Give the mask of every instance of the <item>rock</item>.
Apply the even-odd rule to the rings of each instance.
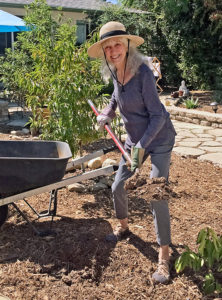
[[[17,140],[22,140],[22,137],[16,135],[12,135],[12,139]]]
[[[16,135],[16,131],[14,130],[13,130],[9,133],[12,135]]]
[[[101,178],[99,182],[108,186],[109,187],[111,187],[113,183],[114,179],[110,177],[104,177],[102,178]]]
[[[67,186],[67,187],[70,192],[75,192],[73,191],[78,192],[80,193],[85,191],[86,189],[85,185],[79,183],[75,183],[73,184]]]
[[[25,128],[24,129],[15,131],[16,130],[11,131],[11,134],[14,136],[23,136],[29,134],[29,130]]]
[[[26,135],[30,133],[29,129],[25,128],[24,129],[23,127],[22,132]]]
[[[99,182],[97,183],[92,186],[91,186],[90,190],[93,192],[105,189],[109,188],[108,187],[106,184]]]
[[[110,159],[109,158],[107,159],[102,163],[102,167],[106,167],[112,165],[116,165],[117,164],[116,160]]]
[[[88,162],[88,167],[91,169],[96,169],[101,167],[102,165],[102,160],[100,157],[98,158],[93,159]]]

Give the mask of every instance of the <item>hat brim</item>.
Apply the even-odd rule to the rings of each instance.
[[[138,36],[134,35],[118,35],[114,36],[108,37],[93,44],[93,45],[89,47],[87,52],[89,56],[95,58],[99,58],[104,57],[103,49],[102,48],[102,44],[106,41],[113,38],[119,37],[123,37],[130,40],[133,43],[130,43],[130,46],[135,47],[135,48],[139,46],[144,43],[144,39]]]

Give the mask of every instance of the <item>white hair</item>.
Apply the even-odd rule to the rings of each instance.
[[[138,70],[140,65],[143,63],[147,64],[147,58],[138,51],[138,49],[129,45],[129,52],[127,62],[127,66],[130,70],[133,76],[136,74]],[[111,78],[111,73],[107,65],[107,63],[105,57],[103,56],[102,60],[101,69],[101,73],[103,78],[106,83],[108,83],[110,78]],[[119,38],[118,40],[121,42],[128,48],[128,40],[125,38]],[[116,71],[115,67],[112,63],[108,62],[109,64],[109,66],[112,72],[114,72]],[[105,46],[105,43],[107,42],[104,42],[103,46]]]

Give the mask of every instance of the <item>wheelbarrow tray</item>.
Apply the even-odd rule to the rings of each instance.
[[[67,162],[72,155],[68,143],[57,141],[0,141],[0,198],[3,198],[46,185],[56,182],[62,179],[65,173]]]

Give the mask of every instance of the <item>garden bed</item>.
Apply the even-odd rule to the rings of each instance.
[[[212,110],[212,106],[210,105],[213,101],[213,96],[212,92],[206,91],[191,91],[188,98],[180,97],[182,98],[172,98],[169,93],[167,94],[161,94],[160,97],[161,100],[171,115],[171,119],[189,123],[199,124],[205,126],[211,126],[215,128],[222,128],[222,105],[218,105],[218,108],[216,113]],[[198,98],[198,105],[196,108],[188,109],[183,101],[191,97],[193,97],[194,101]]]

